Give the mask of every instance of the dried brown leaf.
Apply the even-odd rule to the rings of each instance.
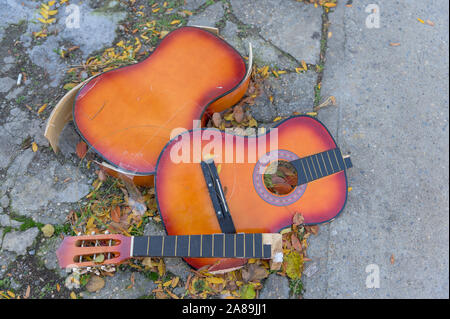
[[[297,226],[303,224],[304,220],[304,217],[301,215],[302,214],[297,212],[297,214],[296,212],[293,218],[293,224]]]
[[[90,277],[88,282],[86,286],[86,289],[90,292],[96,292],[100,290],[104,287],[105,283],[105,281],[102,277],[95,275],[94,275]]]
[[[222,118],[220,113],[215,112],[212,116],[212,120],[215,127],[219,127],[220,126],[222,122]]]
[[[244,117],[244,114],[243,109],[241,105],[238,105],[234,108],[233,115],[234,118],[237,123],[241,123]]]
[[[79,158],[82,159],[84,158],[87,152],[87,146],[85,142],[81,141],[77,144],[76,149],[76,153]]]
[[[292,233],[291,238],[291,244],[293,249],[300,252],[302,251],[302,246],[300,242],[300,241],[295,233]]]
[[[121,210],[119,206],[115,206],[111,211],[111,219],[115,222],[119,223],[121,218]]]
[[[273,184],[273,186],[272,188],[279,194],[287,194],[292,191],[292,187],[288,184],[285,182],[281,183]]]

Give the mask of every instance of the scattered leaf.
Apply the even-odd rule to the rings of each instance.
[[[303,60],[301,60],[302,69],[303,68],[306,72],[308,70],[306,62]]]
[[[286,273],[289,278],[294,279],[300,279],[303,268],[303,259],[301,254],[300,254],[296,251],[291,251],[285,256],[286,268]]]
[[[28,284],[24,297],[25,299],[29,298],[31,290],[31,288]]]
[[[76,149],[76,153],[79,158],[82,159],[84,158],[87,152],[87,144],[85,142],[81,141],[77,144]]]
[[[96,255],[96,256],[94,260],[95,263],[101,263],[105,260],[105,256],[103,254],[100,254]]]
[[[297,213],[299,212],[295,213],[294,217],[293,218],[293,225],[299,226],[299,225],[303,224],[304,220],[304,218],[301,213]]]
[[[241,286],[240,291],[240,295],[242,299],[253,299],[256,297],[256,293],[252,285],[248,284],[246,285]]]
[[[102,289],[105,285],[105,281],[102,277],[95,275],[91,275],[88,282],[86,285],[86,289],[90,292],[96,292]]]
[[[42,233],[43,231],[44,236],[48,238],[52,236],[53,235],[55,230],[53,226],[51,224],[47,224],[41,228]]]
[[[252,263],[247,266],[247,267],[242,269],[242,277],[245,282],[255,281],[257,280],[261,280],[267,277],[268,277],[269,273],[268,270],[261,265],[255,264],[257,263]]]
[[[390,263],[393,265],[395,262],[395,258],[393,253],[390,258]]]
[[[76,83],[68,83],[66,84],[62,87],[66,90],[70,90],[79,84]]]
[[[120,221],[121,214],[121,210],[119,206],[114,207],[111,211],[111,219],[115,222],[119,223]]]
[[[72,291],[70,294],[71,299],[77,299],[77,297],[76,293]]]
[[[291,238],[291,247],[295,250],[299,252],[303,251],[302,250],[302,247],[299,239],[298,238],[296,233],[292,233]]]
[[[241,123],[244,117],[244,113],[241,105],[238,104],[234,109],[233,114],[233,116],[237,123]]]
[[[212,120],[215,127],[219,127],[222,122],[222,119],[220,113],[216,112],[212,115]]]
[[[33,152],[36,152],[38,149],[38,147],[36,143],[34,141],[32,144],[32,148]]]
[[[207,277],[206,280],[208,283],[213,284],[220,284],[225,283],[225,280],[223,278],[217,277]]]
[[[47,107],[47,103],[46,103],[39,108],[37,113],[39,114],[43,112],[46,108]]]

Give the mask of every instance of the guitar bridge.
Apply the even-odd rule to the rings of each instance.
[[[220,226],[223,233],[234,233],[236,232],[234,224],[230,213],[228,207],[225,196],[218,174],[217,169],[213,160],[207,161],[201,161],[201,166],[205,180],[209,193],[216,215],[218,221]]]

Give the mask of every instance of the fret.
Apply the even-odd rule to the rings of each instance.
[[[327,177],[329,175],[327,167],[324,159],[323,152],[319,154],[322,156],[320,156],[322,160],[323,164],[323,166],[325,169]]]
[[[177,245],[178,237],[179,236],[175,235],[175,242],[174,247],[175,245],[174,250],[175,248],[174,256],[177,256]]]
[[[312,158],[312,156],[308,156],[306,159],[309,165],[313,168],[312,171],[314,173],[313,176],[313,180],[315,180],[319,178],[313,161]]]
[[[327,157],[331,166],[331,172],[334,173],[335,171],[330,157],[329,152],[329,151],[326,152],[327,156]]]
[[[271,246],[266,244],[264,244],[263,251],[263,258],[270,258],[271,256]]]
[[[333,152],[334,156],[336,160],[337,165],[339,169],[339,171],[342,170],[341,166],[340,166],[338,158],[336,154],[336,150],[338,149],[334,149]]]
[[[328,155],[324,155],[324,153],[322,153],[322,156],[324,160],[325,166],[327,170],[328,175],[330,175],[334,173],[334,171],[331,164],[331,161],[329,161],[329,157]],[[326,151],[325,153],[327,154]]]
[[[317,165],[319,169],[320,177],[321,177],[325,176],[322,171],[318,158],[318,154],[314,155],[313,154],[313,158],[315,158]]]
[[[147,238],[143,236],[139,236],[134,238],[133,249],[133,256],[137,257],[142,256],[146,256],[146,254],[148,247],[147,242],[148,244],[148,238]]]
[[[203,247],[202,248],[203,244],[203,235],[200,235],[200,257],[204,256],[202,255],[203,251],[202,249]]]
[[[301,159],[299,159],[294,161],[293,160],[292,164],[296,163],[300,163],[301,165],[296,164],[298,165],[297,166],[293,165],[296,167],[298,175],[298,184],[300,185],[304,184],[308,182],[305,169],[302,163]]]
[[[345,167],[346,167],[344,161],[342,154],[339,148],[336,148],[334,151],[335,154],[337,158],[339,166],[343,171]]]
[[[304,162],[305,162],[305,166],[307,166],[308,170],[307,170],[309,173],[311,177],[308,182],[311,181],[315,180],[314,179],[312,175],[311,170],[308,163],[307,158],[303,158],[301,159],[303,163]]]
[[[333,169],[334,167],[333,173],[335,173],[339,171],[337,160],[334,154],[333,150],[329,150],[328,153],[330,157],[330,161],[332,162]]]
[[[255,235],[253,232],[252,236],[253,248],[253,256],[255,256]]]
[[[191,239],[191,235],[188,235],[188,254],[186,255],[190,256],[190,247]]]

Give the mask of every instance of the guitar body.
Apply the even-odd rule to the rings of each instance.
[[[166,35],[152,54],[142,62],[103,73],[89,80],[79,91],[74,102],[73,117],[77,130],[88,146],[99,154],[107,164],[119,170],[144,177],[136,178],[137,184],[151,185],[148,176],[153,180],[157,159],[161,151],[169,140],[173,129],[181,127],[187,129],[193,128],[193,120],[200,120],[207,114],[221,111],[235,104],[247,90],[249,78],[244,60],[237,51],[220,38],[205,30],[195,27],[182,27]]]
[[[258,173],[270,164],[262,162],[262,154],[278,154],[278,159],[289,161],[337,148],[336,144],[326,127],[317,120],[308,116],[295,116],[279,123],[277,127],[255,137],[239,137],[243,144],[225,142],[238,139],[235,135],[211,129],[191,130],[170,141],[159,157],[155,184],[157,200],[166,230],[169,235],[188,234],[201,234],[222,232],[206,183],[204,175],[198,160],[194,162],[194,157],[199,148],[195,141],[195,134],[202,134],[201,145],[203,155],[214,154],[214,160],[225,197],[237,233],[276,232],[291,225],[293,216],[297,211],[303,215],[305,224],[316,224],[330,221],[340,213],[344,207],[347,196],[347,180],[345,170],[317,179],[307,184],[296,186],[292,192],[282,196],[271,193],[263,184],[263,175]],[[237,267],[243,264],[242,260],[230,259],[224,260],[212,259],[186,258],[187,262],[196,269],[205,265],[217,264],[212,270],[221,270]],[[183,149],[189,151],[190,161],[177,163],[177,157]],[[219,147],[211,148],[212,135],[221,142]],[[270,145],[271,138],[278,141],[277,146]],[[244,149],[244,158],[238,158],[240,153]]]

